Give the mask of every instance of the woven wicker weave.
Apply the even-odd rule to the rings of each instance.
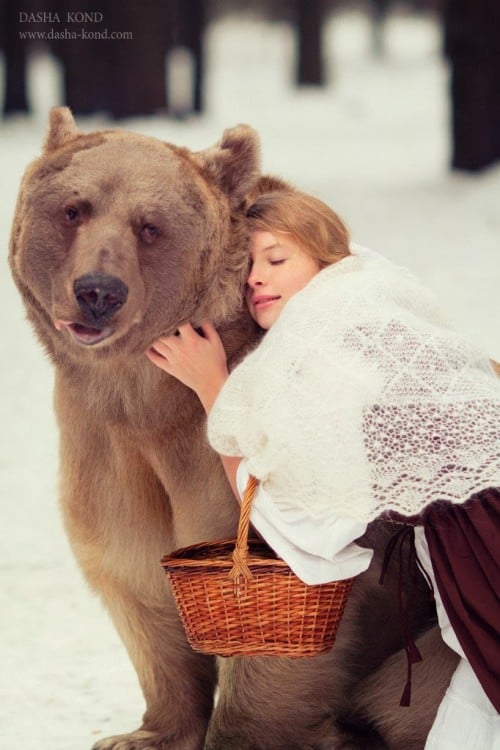
[[[258,481],[251,477],[247,486],[242,503],[237,540],[203,543],[178,550],[162,558],[162,564],[171,584],[174,596],[190,645],[196,651],[224,656],[241,655],[245,656],[262,655],[297,657],[309,656],[329,650],[333,645],[353,579],[312,586],[307,586],[295,575],[284,561],[278,558],[264,542],[248,538],[251,505]]]

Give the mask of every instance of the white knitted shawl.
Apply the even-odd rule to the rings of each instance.
[[[476,491],[500,484],[500,384],[487,357],[446,324],[431,293],[407,270],[397,266],[372,251],[352,245],[352,255],[321,271],[288,303],[259,346],[237,366],[222,389],[208,420],[208,434],[211,445],[221,454],[246,457],[248,471],[259,479],[278,506],[301,508],[313,517],[324,518],[333,513],[368,522],[387,509],[411,516],[438,499],[461,503]]]

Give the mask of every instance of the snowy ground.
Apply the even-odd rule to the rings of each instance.
[[[440,32],[430,19],[396,18],[386,28],[387,58],[376,61],[370,54],[370,30],[363,16],[345,13],[326,28],[330,85],[322,90],[295,91],[291,86],[292,37],[287,26],[228,20],[211,29],[208,38],[209,65],[207,115],[181,123],[162,119],[130,121],[126,127],[199,149],[216,141],[224,128],[240,122],[250,122],[261,133],[264,170],[280,175],[330,203],[347,220],[356,241],[367,244],[414,269],[439,295],[451,318],[493,356],[500,360],[500,263],[499,168],[478,177],[448,174],[447,71],[439,55]],[[2,316],[1,425],[0,471],[3,539],[0,548],[1,668],[0,679],[0,747],[5,750],[87,750],[97,738],[136,727],[144,706],[133,672],[105,612],[87,590],[71,557],[59,519],[56,494],[57,434],[51,407],[52,372],[24,319],[20,302],[5,265],[0,275]],[[39,59],[32,69],[31,85],[37,113],[31,120],[0,124],[0,225],[5,249],[17,188],[23,168],[38,151],[49,106],[58,103],[57,72],[49,59]],[[102,120],[81,121],[83,130],[108,125]]]

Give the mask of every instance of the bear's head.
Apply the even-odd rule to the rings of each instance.
[[[10,259],[13,276],[25,300],[28,313],[47,349],[56,360],[77,358],[95,361],[120,353],[140,357],[158,335],[171,334],[187,320],[196,326],[208,318],[216,324],[226,323],[241,312],[242,293],[248,265],[248,239],[242,207],[245,197],[256,189],[259,179],[259,144],[256,132],[244,124],[226,131],[218,145],[198,153],[149,137],[117,130],[84,134],[79,132],[68,108],[56,108],[51,112],[50,125],[42,155],[27,168],[19,194],[11,240]]]

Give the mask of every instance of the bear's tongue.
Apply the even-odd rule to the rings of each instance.
[[[74,322],[59,320],[55,320],[55,326],[57,330],[67,329],[75,340],[80,344],[91,345],[98,343],[108,337],[112,331],[110,326],[101,329],[93,328]]]

